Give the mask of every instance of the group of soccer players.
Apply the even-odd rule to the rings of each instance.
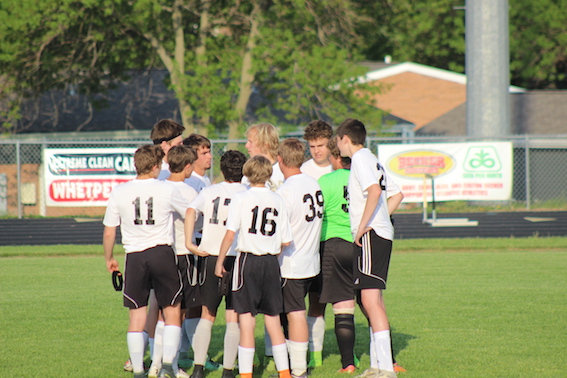
[[[130,356],[129,365],[135,377],[188,377],[183,370],[191,348],[193,352],[193,378],[202,378],[209,362],[207,357],[213,325],[223,298],[226,306],[222,378],[233,378],[236,360],[241,378],[251,378],[255,359],[255,315],[264,314],[266,362],[274,364],[280,378],[306,377],[309,369],[321,366],[325,323],[323,316],[326,304],[331,302],[335,319],[335,331],[342,362],[341,373],[354,373],[359,362],[354,353],[355,332],[354,319],[356,298],[368,320],[370,328],[370,367],[361,375],[366,378],[396,377],[388,320],[382,295],[385,289],[393,238],[391,215],[404,197],[399,189],[387,175],[374,154],[365,148],[366,128],[359,120],[347,119],[338,127],[334,137],[332,127],[324,121],[313,121],[306,127],[304,136],[313,158],[305,162],[305,144],[297,138],[288,138],[280,142],[276,127],[266,123],[252,125],[246,132],[249,160],[241,152],[229,150],[220,157],[220,167],[225,181],[212,185],[205,173],[211,165],[210,141],[196,133],[183,140],[184,127],[168,119],[155,124],[151,133],[153,144],[139,148],[134,156],[137,175],[134,180],[118,186],[111,192],[104,220],[103,245],[107,268],[110,272],[119,271],[119,266],[113,255],[116,227],[120,226],[126,257],[125,266],[124,305],[130,313],[127,341]],[[147,372],[144,365],[144,354],[149,343],[152,362]],[[304,300],[309,293],[309,312]]]

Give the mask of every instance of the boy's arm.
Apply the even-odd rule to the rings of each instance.
[[[226,271],[224,268],[224,262],[226,255],[234,240],[235,232],[231,230],[227,230],[221,244],[215,268],[215,276],[221,277]]]
[[[116,227],[105,226],[103,233],[103,245],[104,255],[106,263],[107,269],[110,272],[118,271],[119,267],[118,263],[113,256],[113,250],[116,234]]]
[[[367,226],[375,210],[378,205],[380,196],[382,194],[382,190],[378,184],[372,184],[367,190],[368,195],[366,201],[365,206],[360,223],[357,229],[357,233],[354,239],[355,244],[361,247],[360,237],[372,228]]]
[[[185,213],[184,227],[185,239],[185,244],[187,249],[195,255],[199,256],[204,257],[209,255],[209,253],[200,250],[197,245],[193,244],[193,236],[194,228],[196,217],[196,211],[193,207],[188,207]]]
[[[391,215],[392,215],[394,211],[398,208],[399,204],[403,201],[404,196],[402,192],[398,192],[387,199],[388,212],[390,216]]]

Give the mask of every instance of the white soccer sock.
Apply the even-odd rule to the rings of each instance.
[[[273,356],[272,346],[271,341],[271,339],[268,332],[266,328],[264,328],[264,333],[265,351],[265,356]]]
[[[142,332],[127,332],[127,343],[134,374],[135,373],[140,373],[144,372],[144,340]]]
[[[375,350],[375,344],[374,340],[373,331],[371,327],[369,327],[370,335],[370,367],[378,369],[379,365]]]
[[[226,325],[225,337],[224,338],[224,347],[223,368],[231,370],[234,366],[238,353],[238,345],[240,337],[240,332],[239,328],[238,323],[234,322],[228,322]]]
[[[177,353],[179,346],[181,335],[181,327],[174,325],[165,325],[163,332],[163,364],[172,364],[173,360]]]
[[[238,348],[239,372],[240,374],[251,373],[253,372],[253,362],[254,358],[255,348],[246,348],[239,345]]]
[[[214,323],[209,320],[201,318],[196,328],[195,333],[193,339],[192,347],[194,355],[194,365],[205,365],[207,354],[209,347],[210,343],[213,324]]]
[[[193,338],[196,330],[196,328],[200,320],[200,318],[190,318],[184,320],[184,325],[187,338],[189,342],[189,347],[191,347],[193,342]]]
[[[289,350],[289,357],[291,368],[291,373],[296,376],[300,376],[307,371],[307,359],[306,359],[308,347],[308,342],[297,342],[289,340],[288,344]]]
[[[286,342],[278,345],[272,345],[272,349],[274,361],[278,371],[289,370],[289,364],[287,347]]]
[[[148,343],[150,355],[151,358],[153,358],[154,348],[155,343],[155,339],[153,338],[148,338]]]
[[[154,343],[153,352],[151,356],[153,362],[158,364],[158,366],[161,366],[163,354],[163,335],[165,323],[161,320],[156,323],[154,338]]]
[[[383,330],[385,331],[380,331],[373,334],[374,342],[374,347],[375,351],[378,361],[380,370],[394,371],[392,357],[390,339],[390,330]]]
[[[313,317],[307,316],[308,329],[309,333],[309,350],[312,352],[318,352],[322,351],[325,333],[325,322],[324,317]]]

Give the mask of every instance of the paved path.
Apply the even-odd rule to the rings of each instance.
[[[479,222],[477,227],[433,227],[422,223],[422,214],[395,214],[396,239],[435,238],[494,237],[567,236],[567,212],[517,212],[495,213],[440,214],[437,218],[468,218]],[[45,219],[0,219],[0,245],[42,245],[65,244],[101,244],[103,227],[100,219],[68,218],[49,218]]]

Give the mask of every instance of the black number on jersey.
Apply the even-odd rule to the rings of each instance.
[[[315,200],[311,194],[305,194],[303,198],[303,203],[309,202],[309,209],[310,213],[305,216],[306,221],[309,222],[313,221],[316,217],[321,219],[323,214],[322,212],[323,202],[323,198],[322,191],[318,190],[315,194]],[[317,209],[315,205],[315,204],[317,204]]]
[[[271,208],[265,208],[262,212],[262,217],[260,229],[261,234],[267,236],[272,236],[276,231],[276,224],[275,219],[269,219],[268,217],[272,212],[274,217],[278,217],[278,210]],[[257,234],[257,226],[259,211],[259,207],[257,206],[251,210],[253,214],[252,224],[248,231],[248,232],[253,234]]]
[[[346,202],[342,204],[342,206],[341,207],[344,212],[348,213],[349,211],[348,205],[349,201],[349,197],[348,186],[343,186],[343,196]]]
[[[141,217],[140,197],[137,197],[132,203],[134,206],[135,217],[134,222],[135,225],[141,225],[144,223]],[[153,197],[149,197],[145,202],[147,206],[147,218],[145,222],[148,225],[154,225],[155,221],[153,218]]]
[[[380,179],[379,183],[381,190],[386,190],[386,184],[385,175],[385,171],[384,171],[379,163],[377,163],[377,170],[382,172],[382,175]]]
[[[218,213],[220,202],[220,197],[216,197],[212,202],[213,202],[213,212],[212,216],[209,221],[210,224],[219,224]],[[224,206],[228,206],[230,204],[231,200],[230,198],[225,198],[223,204]],[[223,222],[223,225],[226,225],[226,218]]]

